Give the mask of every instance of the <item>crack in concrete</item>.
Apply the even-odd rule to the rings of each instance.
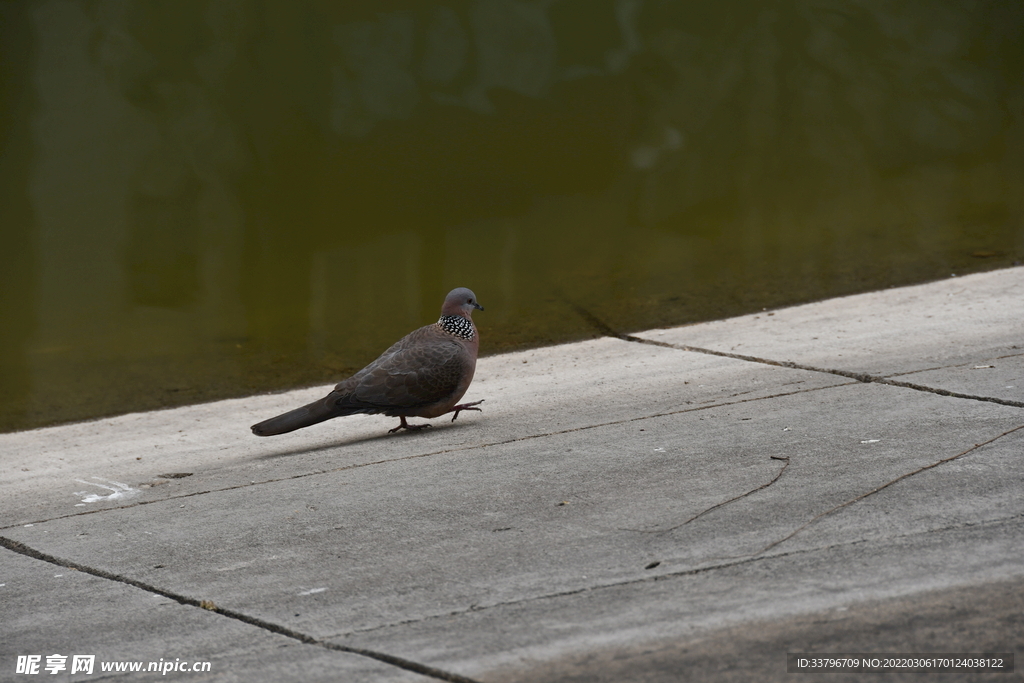
[[[724,569],[768,559],[806,553],[812,550],[789,551],[769,556],[739,558],[722,563],[661,574],[587,586],[579,588],[530,596],[512,600],[501,601],[486,605],[474,604],[464,609],[429,615],[417,618],[397,621],[339,633],[330,637],[345,637],[357,634],[364,634],[379,630],[428,622],[434,620],[451,618],[502,607],[516,606],[544,600],[566,597],[609,588],[621,587],[670,578],[694,575],[719,569]]]
[[[970,361],[970,362],[951,365],[939,366],[918,369],[904,372],[892,373],[886,376],[887,378],[911,375],[915,374],[940,370],[945,370],[953,368],[965,368],[976,365],[976,361]],[[996,356],[990,360],[1000,360],[1010,358],[1016,358],[1024,356],[1024,354],[1006,354],[1008,355]]]
[[[11,551],[34,559],[127,585],[173,600],[183,605],[204,609],[234,620],[311,645],[318,646],[330,650],[367,657],[399,668],[451,683],[480,683],[473,679],[403,658],[369,649],[347,646],[331,642],[234,610],[218,606],[210,601],[193,598],[141,581],[44,553],[15,540],[0,535],[0,545]]]
[[[280,477],[187,493],[150,500],[142,500],[123,505],[74,512],[43,519],[19,522],[0,526],[0,531],[21,527],[27,524],[38,524],[81,516],[131,508],[227,491],[361,468],[453,453],[469,451],[599,428],[724,407],[847,386],[853,383],[841,383],[818,387],[805,388],[758,397],[713,403],[600,423],[529,435],[480,444],[451,448],[399,457],[341,466],[329,469],[311,471],[285,477]],[[339,447],[338,444],[309,449],[309,452]]]
[[[755,488],[712,506],[691,517],[685,521],[668,528],[660,529],[637,529],[619,528],[623,531],[630,531],[640,533],[650,533],[655,534],[666,533],[682,527],[711,512],[719,508],[751,495],[770,486],[780,479],[783,474],[790,464],[790,456],[768,456],[773,460],[784,461],[783,465],[773,478],[769,481]]]
[[[792,538],[825,517],[881,491],[903,480],[946,463],[953,461],[1019,430],[1024,429],[1024,425],[1019,425],[981,443],[975,444],[966,450],[924,466],[895,478],[871,490],[833,507],[817,515],[784,537],[769,544],[754,554],[755,556],[763,553]]]

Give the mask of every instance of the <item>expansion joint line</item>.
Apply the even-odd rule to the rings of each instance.
[[[967,394],[934,387],[896,380],[881,376],[838,369],[817,367],[789,361],[781,361],[681,344],[675,344],[643,338],[619,332],[584,308],[570,303],[576,312],[602,334],[625,341],[729,358],[779,367],[831,374],[852,379],[864,383],[876,383],[957,398],[995,403],[1008,406],[1024,408],[1024,402],[995,397]]]
[[[183,605],[202,608],[220,615],[306,644],[318,646],[330,650],[362,656],[426,676],[451,683],[480,683],[473,679],[385,653],[362,648],[347,646],[318,639],[290,628],[230,609],[221,607],[208,600],[200,600],[176,593],[151,584],[64,559],[41,552],[13,539],[0,535],[0,546],[27,557],[108,580],[128,585],[175,601]]]
[[[775,366],[836,375],[852,379],[864,383],[876,383],[957,398],[989,402],[1004,405],[1024,408],[1024,402],[995,397],[960,393],[944,389],[891,379],[886,377],[832,368],[824,368],[787,361],[779,361],[679,344],[673,344],[627,335],[622,335],[617,338],[627,341],[659,346],[692,352],[725,357]]]

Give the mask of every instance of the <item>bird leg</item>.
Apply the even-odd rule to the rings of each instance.
[[[419,430],[431,427],[432,426],[428,423],[417,425],[409,425],[406,421],[405,416],[400,416],[400,425],[388,431],[389,434],[394,433],[402,429],[407,429],[413,431]]]
[[[460,412],[464,410],[481,411],[482,409],[473,406],[479,405],[485,400],[481,400],[475,402],[462,404],[454,406],[454,413],[453,417],[451,421],[454,422]]]

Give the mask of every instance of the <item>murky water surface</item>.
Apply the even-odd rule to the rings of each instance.
[[[222,0],[137,3],[6,2],[0,5],[0,231],[0,431],[339,380],[416,326],[435,321],[444,294],[455,285],[472,287],[488,310],[477,315],[485,353],[585,338],[597,334],[579,308],[622,332],[684,323],[1008,265],[1024,258],[1024,15],[1022,3],[800,1],[707,3],[663,0],[504,0],[256,3]]]

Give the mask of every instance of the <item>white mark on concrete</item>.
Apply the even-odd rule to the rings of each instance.
[[[31,524],[25,524],[24,526],[25,528],[32,527],[35,525],[33,524],[29,523]]]
[[[250,566],[253,563],[250,561],[242,561],[227,566],[215,569],[215,571],[223,572],[226,571],[232,571]]]
[[[655,447],[654,452],[662,453],[666,452],[664,448],[656,448]]]
[[[880,441],[880,439],[870,439],[866,440],[861,440],[860,442],[861,444],[865,444],[876,443]]]
[[[103,494],[93,493],[86,491],[75,492],[74,495],[83,496],[82,503],[91,503],[103,501],[109,502],[127,499],[141,494],[141,491],[123,483],[94,476],[92,479],[102,482],[106,482],[108,485],[76,479],[75,481],[89,486],[93,486],[111,492],[108,494]]]
[[[296,595],[303,596],[324,592],[328,589],[325,587],[321,587],[319,588],[315,588],[300,592]]]

